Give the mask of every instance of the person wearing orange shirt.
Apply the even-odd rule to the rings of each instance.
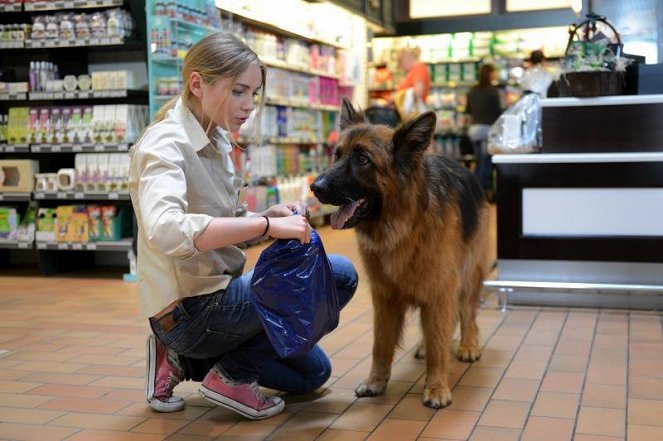
[[[402,91],[413,87],[415,96],[425,104],[431,88],[431,77],[427,65],[419,60],[420,48],[402,48],[398,55],[398,62],[400,67],[407,73],[405,77],[398,86],[397,90]]]

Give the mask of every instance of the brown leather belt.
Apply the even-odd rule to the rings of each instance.
[[[179,303],[179,300],[174,302],[169,305],[163,310],[154,316],[154,318],[160,325],[164,332],[170,331],[176,324],[172,314]]]

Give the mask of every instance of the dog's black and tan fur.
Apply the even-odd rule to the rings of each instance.
[[[419,307],[426,359],[426,382],[423,399],[425,405],[435,408],[444,407],[452,401],[448,383],[449,355],[456,323],[460,321],[461,337],[457,355],[463,361],[475,361],[481,356],[476,319],[482,281],[487,270],[488,208],[482,190],[471,172],[453,160],[424,153],[434,133],[435,115],[430,111],[394,130],[386,126],[370,124],[346,99],[341,112],[341,133],[333,165],[317,178],[311,188],[321,202],[340,206],[338,213],[331,221],[334,228],[356,228],[360,252],[370,281],[374,312],[374,331],[373,362],[369,377],[356,388],[357,396],[374,396],[384,393],[390,375],[395,349],[401,339],[406,312],[409,307]]]

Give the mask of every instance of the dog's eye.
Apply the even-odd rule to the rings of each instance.
[[[368,164],[369,162],[369,157],[366,155],[362,153],[360,153],[357,158],[358,163],[362,165]]]

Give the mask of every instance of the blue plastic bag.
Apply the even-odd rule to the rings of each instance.
[[[273,346],[282,358],[307,353],[326,334],[337,327],[340,309],[332,269],[319,236],[314,229],[309,244],[302,244],[297,240],[279,239],[263,250],[255,267],[251,282],[252,299],[267,334]]]

